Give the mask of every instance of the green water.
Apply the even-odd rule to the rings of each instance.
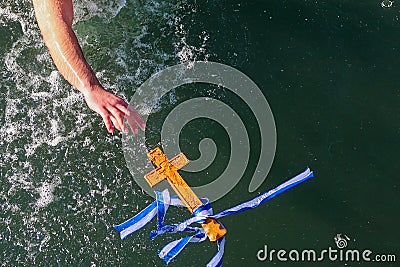
[[[75,1],[77,19],[74,26],[88,61],[94,68],[103,84],[110,90],[129,99],[140,85],[154,73],[169,66],[190,60],[208,60],[223,63],[237,68],[256,82],[268,100],[275,118],[278,140],[275,160],[267,179],[255,193],[248,193],[247,188],[257,164],[260,140],[257,124],[248,107],[228,91],[201,84],[191,86],[193,96],[214,96],[230,105],[243,118],[250,132],[252,153],[244,176],[236,187],[223,198],[213,204],[215,212],[254,197],[310,166],[315,172],[316,178],[288,192],[257,209],[221,219],[228,230],[223,266],[344,266],[345,262],[327,260],[318,263],[259,262],[255,254],[266,245],[272,249],[325,249],[336,246],[333,239],[339,232],[350,237],[349,248],[362,250],[368,249],[381,254],[397,254],[397,263],[361,263],[347,262],[349,266],[398,266],[400,233],[398,229],[400,201],[398,152],[400,148],[400,76],[398,70],[400,59],[400,10],[396,1],[392,8],[382,8],[378,1],[127,1]],[[41,40],[30,1],[17,0],[0,3],[0,60],[2,65],[0,80],[0,175],[0,263],[7,266],[166,266],[156,255],[162,246],[176,237],[167,236],[149,242],[148,235],[155,223],[123,241],[112,227],[135,214],[152,201],[136,184],[126,166],[122,150],[122,134],[108,135],[100,118],[88,109],[82,97],[55,72],[51,59]],[[192,160],[199,156],[197,145],[202,137],[213,137],[218,147],[217,159],[210,169],[198,174],[185,175],[189,183],[195,185],[211,180],[222,172],[230,153],[228,137],[222,126],[202,118],[192,122],[182,132],[181,148]],[[161,123],[172,107],[192,97],[185,88],[177,88],[149,118],[147,148],[158,145]],[[205,266],[216,250],[215,244],[205,243],[187,247],[170,266]],[[173,209],[167,222],[181,221],[188,215],[187,211]]]

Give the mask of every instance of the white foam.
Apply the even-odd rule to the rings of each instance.
[[[88,20],[96,16],[106,21],[109,21],[115,17],[126,4],[126,0],[98,0],[94,1],[74,0],[74,21],[76,22]]]
[[[51,184],[45,182],[42,185],[38,190],[39,195],[40,193],[40,198],[37,200],[36,205],[36,206],[40,207],[44,207],[53,202],[54,197],[53,193],[54,189],[54,186]]]
[[[57,160],[63,156],[57,155],[66,147],[61,143],[75,138],[92,126],[94,115],[88,110],[81,94],[64,82],[60,74],[55,70],[49,53],[45,47],[34,17],[31,0],[17,0],[0,3],[0,24],[19,23],[22,29],[13,36],[13,43],[2,59],[5,65],[0,71],[0,75],[7,78],[0,82],[4,85],[1,90],[5,105],[4,118],[0,127],[0,165],[7,164],[4,178],[7,188],[1,191],[2,208],[17,215],[6,218],[0,218],[0,222],[15,231],[21,230],[22,234],[13,235],[10,246],[19,246],[23,251],[17,256],[19,265],[29,262],[34,263],[38,252],[51,253],[45,250],[49,240],[49,236],[46,230],[48,214],[57,219],[57,214],[51,214],[52,210],[48,208],[57,198],[57,187],[62,183],[54,171],[54,161],[48,167],[36,162],[42,158],[38,148],[49,146],[61,146],[48,148],[51,160]],[[169,55],[160,50],[149,36],[151,24],[144,22],[140,34],[134,39],[118,42],[118,48],[109,50],[110,61],[117,62],[122,69],[118,74],[112,73],[113,68],[98,70],[99,75],[107,88],[118,92],[119,81],[127,81],[131,84],[139,84],[148,78],[156,70],[165,69],[165,62],[176,58],[175,54]],[[104,173],[99,173],[93,166],[98,162],[89,162],[82,159],[80,168],[93,170],[93,177],[89,178],[91,187],[89,194],[104,198],[104,208],[99,209],[88,207],[88,196],[75,192],[73,196],[76,200],[69,211],[78,214],[109,214],[111,210],[106,201],[112,191],[105,183]],[[126,0],[74,0],[76,16],[75,23],[97,16],[107,22],[114,18],[126,4]],[[158,17],[163,20],[163,25],[174,27],[175,14],[166,12],[172,4],[167,1],[146,1],[140,4],[144,9],[131,11],[141,13],[138,18],[143,19]],[[187,44],[192,51],[191,59],[199,59],[203,57],[200,47],[191,47]],[[92,151],[98,148],[96,142],[87,137],[82,144]],[[114,158],[113,151],[103,155],[99,159]],[[73,226],[68,226],[66,231],[71,231],[66,238],[73,238]],[[188,34],[183,32],[178,34],[178,42]],[[26,196],[23,201],[12,201],[20,195]],[[183,47],[183,43],[177,43],[178,53]],[[140,54],[131,55],[133,46]],[[175,95],[170,95],[170,102],[176,102]],[[69,120],[76,125],[69,125]],[[80,36],[84,41],[86,36]],[[117,174],[123,171],[118,169]]]
[[[58,72],[54,68],[50,55],[44,45],[31,8],[31,1],[25,0],[17,0],[9,3],[4,7],[0,3],[0,24],[7,24],[11,22],[18,22],[21,26],[22,32],[13,36],[14,42],[1,60],[4,60],[4,68],[0,70],[0,75],[7,78],[2,80],[2,94],[5,105],[4,110],[4,119],[0,127],[0,144],[1,148],[0,165],[7,164],[4,177],[9,189],[1,193],[6,197],[6,203],[16,195],[23,191],[34,197],[38,192],[39,198],[32,201],[36,208],[40,209],[45,207],[54,201],[54,190],[60,182],[47,173],[39,187],[35,186],[33,178],[40,176],[37,169],[32,167],[38,158],[34,156],[37,149],[43,145],[56,146],[65,141],[74,138],[87,128],[91,126],[91,122],[86,120],[86,115],[81,112],[87,108],[79,92],[66,85]],[[75,129],[67,131],[65,125],[65,118],[70,118],[82,124]],[[24,249],[30,251],[37,241],[43,246],[47,241],[44,239],[33,241],[28,239],[29,244],[23,244]],[[34,217],[35,211],[22,214],[24,218]],[[19,205],[30,206],[27,202],[19,204],[15,204],[13,209],[20,209]],[[25,226],[34,224],[30,221],[27,221]],[[42,229],[33,229],[39,233]],[[1,218],[0,223],[5,223]]]
[[[205,30],[198,36],[201,41],[200,46],[197,46],[189,44],[186,37],[188,35],[188,31],[185,29],[185,25],[182,22],[182,18],[176,16],[174,26],[175,24],[175,36],[179,39],[174,44],[175,48],[177,52],[177,55],[181,63],[189,62],[188,67],[190,68],[194,66],[193,62],[201,60],[202,61],[207,61],[210,55],[208,54],[206,49],[207,43],[210,37],[208,33]],[[196,10],[192,10],[192,12],[196,12]]]
[[[60,178],[56,178],[53,182],[43,182],[41,186],[40,187],[36,189],[39,194],[39,198],[36,202],[35,205],[40,208],[46,207],[47,206],[54,201],[54,193],[53,195],[54,190],[61,182]]]

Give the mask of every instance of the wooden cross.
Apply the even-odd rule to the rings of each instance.
[[[157,167],[157,168],[144,176],[144,177],[151,187],[166,179],[184,204],[192,212],[203,204],[193,191],[183,179],[177,171],[182,168],[190,162],[182,152],[170,160],[166,156],[161,150],[161,149],[157,147],[147,154],[149,158]],[[207,218],[205,222],[202,226],[210,241],[215,241],[226,235],[226,229],[221,226],[215,219]]]

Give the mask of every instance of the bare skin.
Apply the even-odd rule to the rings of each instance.
[[[89,65],[85,59],[75,34],[72,29],[73,15],[74,17],[72,0],[33,0],[34,7],[37,21],[45,42],[56,66],[66,80],[83,94],[88,106],[102,117],[105,125],[109,133],[113,133],[115,128],[127,135],[128,128],[123,121],[125,116],[133,133],[138,133],[137,125],[144,131],[145,125],[136,111],[121,98],[105,90],[100,83]]]

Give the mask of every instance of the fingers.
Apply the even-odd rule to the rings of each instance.
[[[122,131],[121,130],[121,125],[120,123],[113,113],[109,110],[105,109],[101,111],[100,114],[102,116],[103,120],[108,132],[111,133],[113,133],[114,132],[114,127],[121,132],[124,132]],[[123,117],[121,114],[122,118],[121,118],[123,121]],[[116,116],[118,116],[117,114]],[[113,124],[114,126],[113,128]]]
[[[145,130],[145,124],[141,118],[137,111],[130,106],[122,99],[114,95],[107,92],[103,89],[102,94],[98,94],[90,95],[85,98],[90,108],[100,114],[109,133],[114,133],[114,127],[121,132],[125,134],[129,133],[128,127],[124,121],[124,117],[127,117],[128,124],[134,134],[138,134],[138,126],[141,130]]]
[[[135,121],[132,116],[127,116],[127,120],[129,125],[131,129],[134,134],[138,134],[138,129],[137,129]]]
[[[130,116],[131,115],[131,111],[129,110],[129,106],[126,102],[121,99],[122,101],[122,103],[118,103],[114,106],[117,108],[121,111],[127,116]]]
[[[137,124],[141,130],[145,130],[145,124],[136,110],[135,110],[131,107],[129,106],[125,108],[125,112],[122,110],[118,109],[114,107],[109,107],[108,109],[109,113],[107,122],[114,125],[116,129],[125,134],[126,134],[130,133],[124,121],[124,117],[126,116],[128,124],[134,134],[138,134],[138,129]],[[106,125],[107,129],[111,128],[112,130],[112,125],[110,126]],[[108,130],[111,134],[113,132],[109,130]],[[131,115],[126,115],[127,113]]]
[[[132,118],[133,116],[133,120],[140,128],[140,129],[144,131],[146,126],[145,124],[136,110],[134,109],[133,109],[129,104],[127,108],[130,113],[130,116],[128,117]],[[128,121],[129,123],[129,120]]]
[[[114,132],[114,128],[113,128],[111,119],[109,114],[104,114],[106,115],[102,115],[103,120],[105,125],[108,132],[112,134]]]
[[[116,119],[112,116],[110,116],[110,118],[112,122],[113,123],[115,128],[121,132],[122,132],[119,124]]]
[[[125,134],[129,134],[128,129],[125,125],[124,120],[124,113],[120,112],[122,111],[114,107],[110,107],[109,110],[113,116],[113,122],[117,129]]]

